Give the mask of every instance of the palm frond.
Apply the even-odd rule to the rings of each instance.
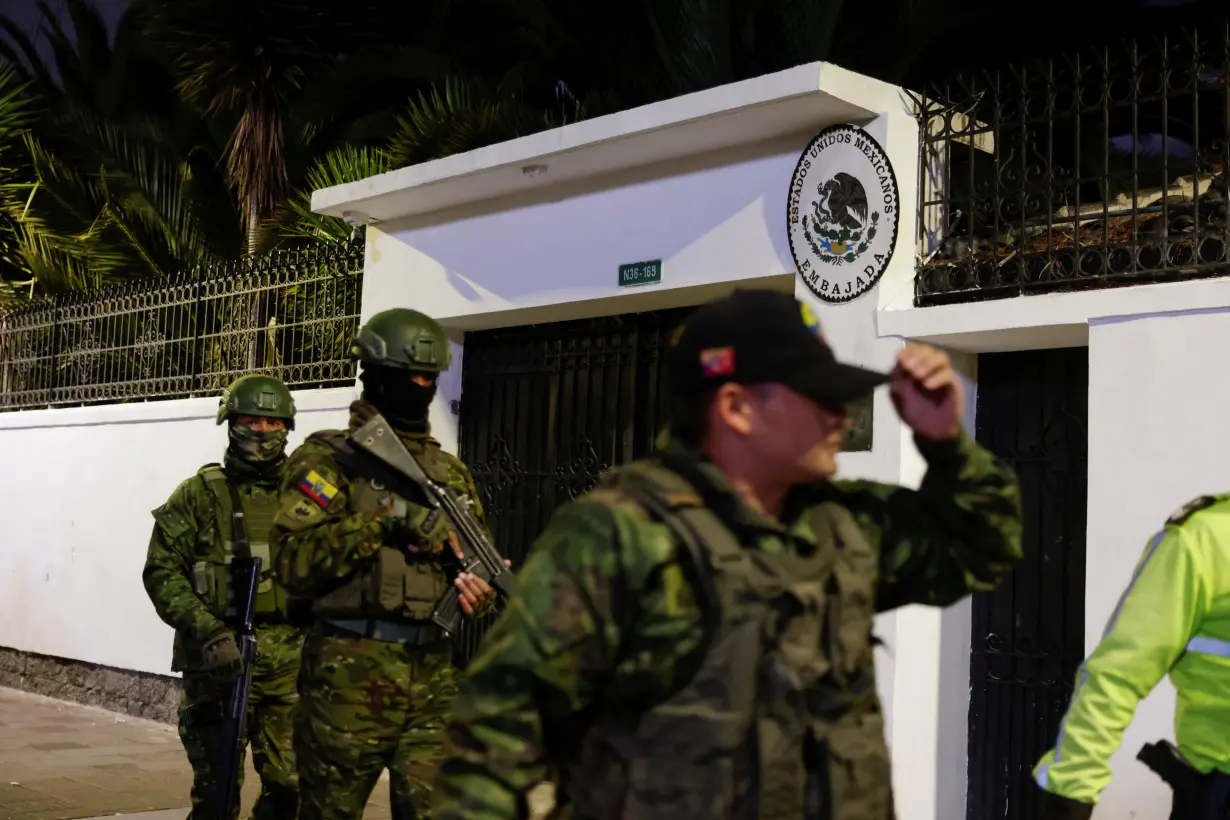
[[[87,0],[67,0],[67,8],[73,29],[73,37],[68,41],[74,61],[82,68],[88,68],[95,76],[88,79],[92,85],[108,73],[113,54],[110,44],[107,26],[97,6]]]
[[[89,147],[90,164],[79,167],[64,161],[33,136],[24,139],[33,170],[33,179],[0,186],[0,209],[17,226],[15,246],[22,268],[39,280],[40,287],[50,293],[61,287],[88,287],[146,277],[166,275],[214,258],[198,223],[190,196],[185,166],[148,145],[139,144],[114,125],[81,114],[79,131]]]
[[[32,101],[26,94],[27,84],[21,81],[15,67],[0,67],[0,187],[16,185],[28,178],[29,164],[22,148],[24,135],[32,119],[33,108]],[[11,217],[0,212],[0,282],[18,277],[23,271],[18,243],[17,225]]]
[[[198,228],[210,253],[220,258],[232,258],[241,254],[245,245],[245,238],[239,217],[239,206],[234,193],[230,188],[217,156],[205,147],[197,146],[191,149],[181,165],[184,175],[184,196],[194,204]]]
[[[23,29],[7,16],[0,15],[0,30],[9,42],[0,39],[0,55],[12,68],[18,72],[24,81],[32,83],[45,92],[57,88],[43,60],[33,42]]]
[[[292,112],[295,128],[307,123],[345,123],[381,105],[384,99],[395,100],[400,104],[409,92],[429,85],[438,78],[462,71],[462,64],[448,55],[431,49],[400,43],[390,43],[367,48],[357,53],[347,54],[320,67],[311,77],[311,93],[295,101]]]
[[[21,81],[15,68],[0,65],[0,161],[2,161],[6,151],[10,151],[17,142],[19,135],[28,128],[32,120],[34,102],[27,94],[28,84]]]
[[[113,220],[151,270],[160,275],[167,275],[180,268],[194,266],[211,257],[210,248],[200,228],[192,202],[187,194],[187,168],[154,143],[145,143],[132,139],[114,124],[83,118],[83,123],[88,123],[95,144],[105,152],[100,157],[100,181],[106,185],[107,200],[113,204],[110,212]]]
[[[88,87],[82,82],[88,78],[83,77],[83,62],[75,47],[73,37],[65,31],[58,16],[44,1],[40,0],[38,6],[42,15],[39,31],[44,34],[53,54],[57,74],[60,78],[61,87],[67,92],[82,96],[86,96]]]
[[[386,150],[392,167],[401,167],[471,150],[562,125],[587,116],[584,109],[577,101],[561,98],[553,108],[540,108],[529,105],[522,99],[522,67],[513,67],[492,90],[477,82],[450,78],[426,92],[420,92],[397,120],[397,129]]]
[[[21,256],[23,266],[37,286],[38,293],[51,294],[94,289],[101,285],[101,277],[96,274],[89,263],[88,256],[80,247],[71,242],[65,243],[62,239],[47,231],[36,221],[23,220],[17,224],[17,246]]]
[[[29,286],[30,282],[19,282],[0,279],[0,310],[6,310],[15,306],[22,301],[25,296],[21,288]]]
[[[345,146],[322,156],[307,174],[306,185],[292,196],[271,218],[264,231],[270,245],[299,245],[317,242],[345,243],[352,239],[353,229],[341,219],[314,213],[311,208],[311,195],[313,191],[360,180],[390,170],[389,160],[383,151],[369,147]]]

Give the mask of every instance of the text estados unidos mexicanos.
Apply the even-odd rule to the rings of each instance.
[[[871,143],[861,137],[856,138],[849,132],[837,132],[813,144],[801,162],[795,176],[789,198],[789,220],[792,225],[800,224],[799,205],[802,193],[803,180],[812,162],[823,149],[835,144],[853,142],[855,147],[866,157],[878,176],[883,202],[882,208],[886,216],[892,215],[896,210],[897,204],[892,194],[892,179],[884,159]]]

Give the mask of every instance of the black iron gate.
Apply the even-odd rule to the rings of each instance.
[[[472,332],[465,339],[459,453],[474,475],[500,551],[517,563],[523,560],[530,545],[557,507],[590,489],[604,469],[650,454],[665,407],[660,362],[670,334],[689,311],[685,309]]]
[[[1086,525],[1088,348],[984,354],[978,360],[977,440],[1013,465],[1021,479],[1024,516],[1024,560],[1000,589],[973,598],[970,679],[967,820],[1034,820],[1041,812],[1037,789],[1031,782],[1033,766],[1054,742],[1084,650],[1085,542]]]
[[[649,455],[667,405],[661,362],[670,335],[690,310],[671,310],[467,333],[464,350],[459,455],[472,471],[500,552],[520,566],[532,543],[557,507],[590,489],[604,469]],[[478,624],[469,637],[470,652],[488,624]]]

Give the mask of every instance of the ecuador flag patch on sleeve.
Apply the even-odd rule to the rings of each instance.
[[[322,508],[327,508],[339,490],[314,470],[309,470],[305,476],[299,481],[298,487],[301,491]]]

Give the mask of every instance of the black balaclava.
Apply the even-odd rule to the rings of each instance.
[[[406,369],[374,365],[364,367],[360,377],[363,384],[363,399],[370,403],[398,430],[407,433],[428,433],[428,411],[438,389],[438,382],[434,382],[429,388],[413,382],[412,376],[414,372]]]

